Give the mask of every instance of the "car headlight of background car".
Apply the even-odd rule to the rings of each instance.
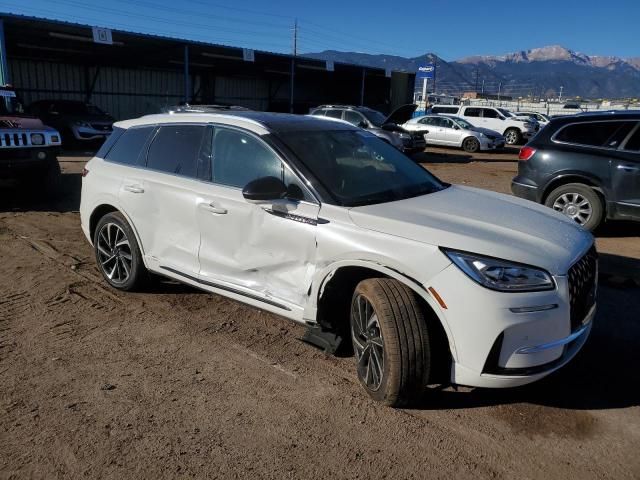
[[[38,133],[34,133],[30,135],[31,140],[31,144],[34,145],[44,145],[45,141],[44,135]]]
[[[556,287],[550,274],[541,269],[508,261],[460,251],[442,249],[452,262],[474,281],[487,288],[494,290],[505,292],[534,291],[550,290]]]

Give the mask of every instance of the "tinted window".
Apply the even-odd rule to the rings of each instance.
[[[419,123],[427,125],[432,125],[433,123],[433,118],[431,117],[425,117],[427,118],[423,118],[418,121]]]
[[[440,126],[446,128],[453,128],[453,123],[450,119],[444,118],[440,119],[440,123],[441,122]]]
[[[432,108],[432,112],[435,113],[454,113],[454,114],[458,112],[458,107],[448,107],[436,106]]]
[[[353,206],[387,202],[430,193],[440,190],[445,187],[423,168],[391,146],[370,133],[360,130],[351,130],[325,131],[293,131],[281,133],[281,139],[300,159],[319,181],[332,195],[339,204],[346,206]]]
[[[107,138],[100,148],[96,154],[96,156],[100,158],[104,158],[119,138],[125,131],[125,130],[121,128],[115,127],[112,132]]]
[[[310,194],[308,190],[303,184],[297,176],[286,167],[284,169],[284,182],[288,189],[288,194],[290,199],[304,200],[310,202],[315,202],[314,197]]]
[[[154,127],[144,127],[140,128],[131,128],[126,130],[120,137],[106,155],[105,159],[113,162],[131,165],[139,164],[143,157],[141,153]]]
[[[625,146],[625,150],[633,151],[637,152],[640,151],[640,128],[634,132],[634,133],[627,142]]]
[[[464,113],[465,116],[470,117],[480,117],[480,115],[481,109],[477,108],[467,108]]]
[[[361,123],[364,122],[364,118],[358,113],[353,111],[345,111],[344,119],[350,123],[354,124],[352,125],[360,126]]]
[[[213,152],[213,182],[221,184],[241,188],[251,181],[264,176],[275,176],[282,179],[282,164],[279,158],[264,144],[253,136],[236,130],[220,128],[216,128],[214,133]]]
[[[147,160],[147,167],[159,171],[196,178],[199,153],[206,127],[198,125],[172,125],[161,127],[155,137],[149,149]]]
[[[635,122],[611,121],[604,122],[592,122],[569,125],[559,131],[555,137],[555,141],[591,146],[613,148],[617,148],[635,125]]]
[[[327,110],[326,112],[326,116],[329,117],[334,118],[338,118],[338,119],[342,118],[342,112],[341,110],[337,110],[333,109],[331,110]]]
[[[492,109],[483,109],[483,117],[486,118],[500,118],[500,116],[497,111],[496,111]]]

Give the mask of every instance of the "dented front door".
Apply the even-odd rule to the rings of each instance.
[[[198,215],[201,240],[199,255],[201,280],[211,283],[222,282],[226,285],[250,290],[264,297],[284,300],[295,305],[301,306],[311,281],[315,267],[316,239],[316,229],[319,205],[306,202],[278,201],[274,204],[253,204],[244,199],[240,188],[211,184],[208,194],[198,200]]]

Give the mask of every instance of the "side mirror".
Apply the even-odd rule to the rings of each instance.
[[[359,122],[357,126],[360,128],[366,129],[368,126],[368,124],[366,122],[362,121],[360,122]]]
[[[245,199],[251,202],[266,202],[283,198],[287,195],[288,191],[286,186],[282,180],[273,176],[267,176],[256,179],[250,182],[244,187],[242,192]]]
[[[453,125],[455,126],[453,127],[455,130],[459,130],[461,128],[457,125]]]

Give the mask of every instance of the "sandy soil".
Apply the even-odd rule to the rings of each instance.
[[[394,411],[371,402],[356,382],[352,358],[332,358],[299,341],[304,330],[288,321],[226,299],[167,282],[158,284],[148,293],[124,294],[109,289],[99,276],[92,253],[79,228],[78,205],[82,157],[63,159],[65,197],[58,202],[36,201],[19,189],[2,188],[0,203],[0,478],[296,478],[640,478],[640,393],[637,386],[640,382],[640,289],[631,282],[638,267],[640,230],[634,225],[607,228],[597,242],[609,255],[615,275],[605,276],[599,291],[599,310],[592,336],[582,353],[566,369],[535,385],[508,391],[450,389],[435,391],[421,408]],[[432,151],[427,166],[444,180],[506,191],[516,163],[507,155],[472,160],[445,150]]]

